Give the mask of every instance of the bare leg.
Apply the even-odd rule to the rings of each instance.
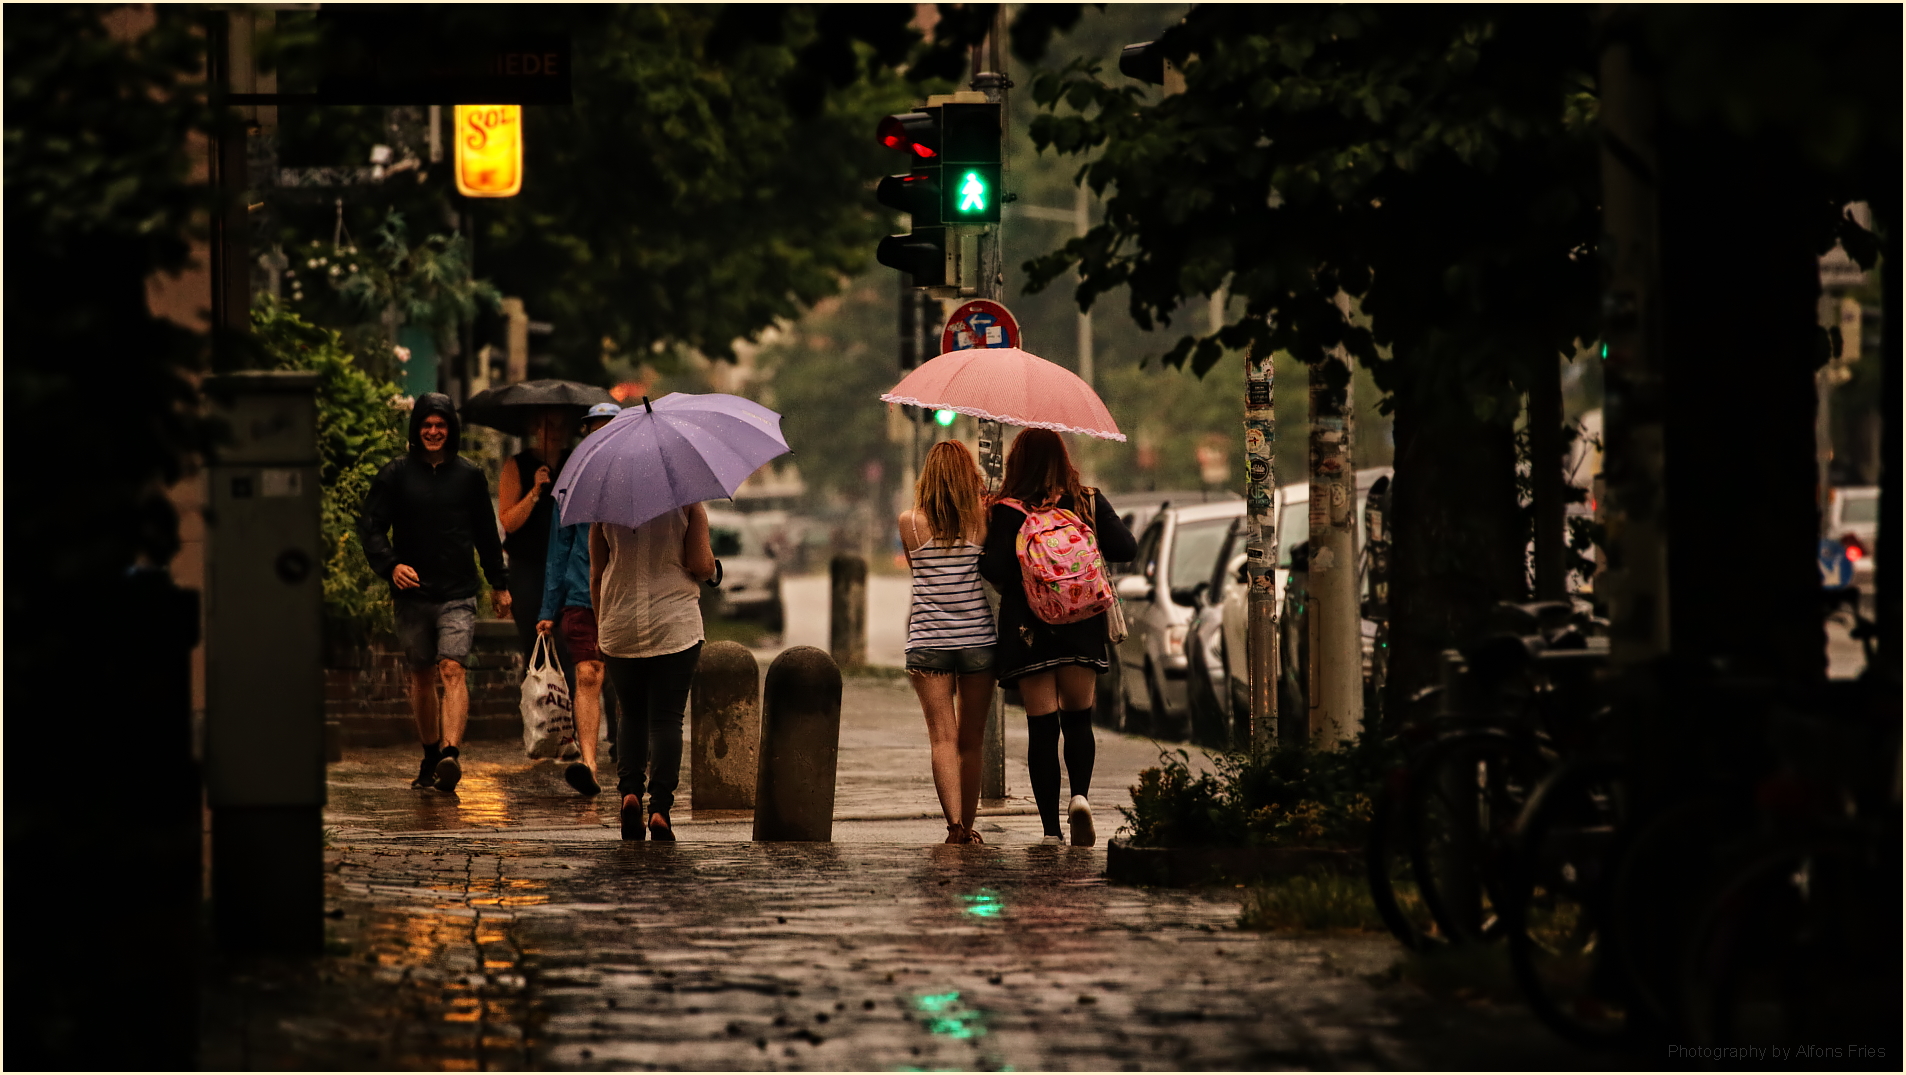
[[[948,825],[963,823],[959,809],[962,787],[960,766],[958,724],[955,712],[955,682],[953,674],[910,671],[909,677],[920,703],[927,726],[934,783]]]
[[[433,746],[439,743],[441,733],[439,717],[438,690],[439,673],[435,668],[426,667],[421,669],[411,668],[408,674],[408,691],[410,706],[417,726],[420,742],[425,746]]]
[[[579,661],[575,667],[577,686],[574,707],[576,729],[583,762],[593,773],[597,760],[597,740],[602,712],[603,663],[599,661]]]
[[[440,714],[444,747],[460,746],[467,724],[469,700],[464,666],[456,661],[445,659],[438,662],[437,670],[443,684],[443,696]]]
[[[970,830],[976,820],[982,763],[981,754],[995,681],[993,673],[960,675],[958,690],[959,717],[958,744],[960,783],[960,823]]]

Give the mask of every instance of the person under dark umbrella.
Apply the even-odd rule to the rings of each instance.
[[[545,564],[555,503],[549,492],[567,457],[567,444],[577,422],[574,408],[550,406],[531,408],[524,449],[505,463],[499,480],[498,501],[500,519],[506,535],[503,546],[509,557],[512,612],[525,662],[533,648],[545,581]],[[570,672],[565,655],[565,674]]]

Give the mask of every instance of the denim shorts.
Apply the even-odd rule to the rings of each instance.
[[[472,647],[476,614],[476,599],[472,597],[440,603],[399,598],[393,600],[395,629],[411,668],[428,668],[443,660],[450,660],[467,667]]]
[[[980,674],[992,671],[995,661],[996,646],[989,645],[977,647],[951,650],[937,649],[908,650],[906,654],[906,670],[932,673]]]

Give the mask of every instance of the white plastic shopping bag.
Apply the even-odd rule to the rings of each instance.
[[[575,731],[572,701],[567,683],[555,655],[553,639],[550,634],[540,634],[531,655],[527,672],[521,688],[521,708],[525,751],[529,758],[558,758],[573,752]]]

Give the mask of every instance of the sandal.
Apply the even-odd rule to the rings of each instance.
[[[966,843],[984,845],[985,841],[979,832],[975,829],[970,828],[966,830]]]
[[[972,833],[960,824],[954,823],[947,826],[948,833],[945,843],[951,845],[968,843],[971,839]]]

